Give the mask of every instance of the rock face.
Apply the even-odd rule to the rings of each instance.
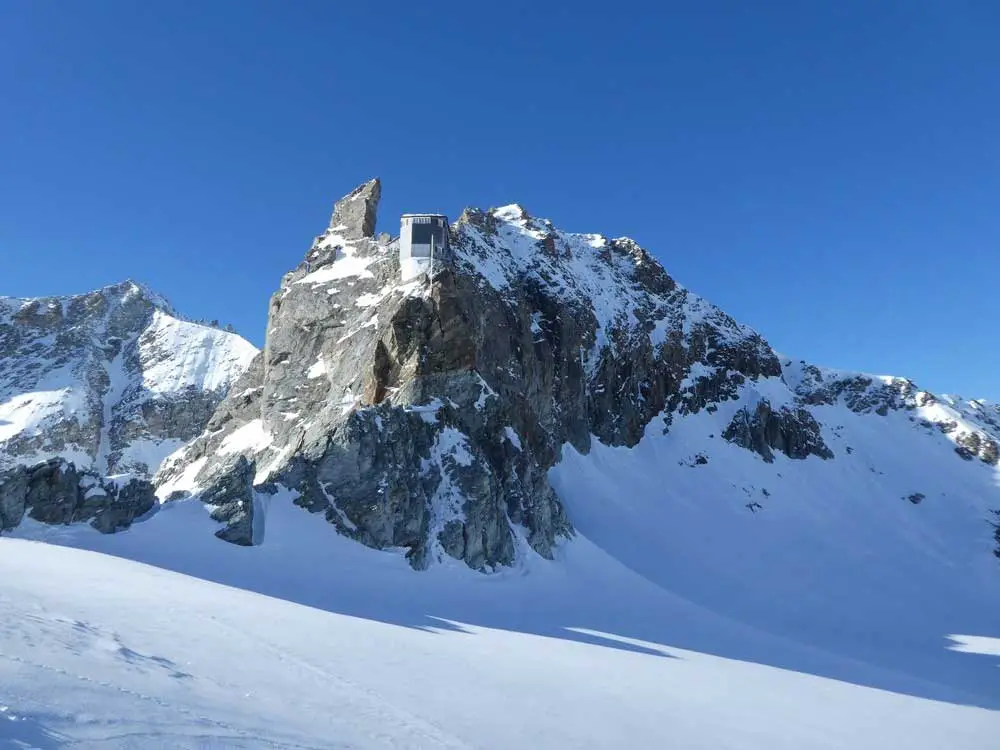
[[[201,501],[212,508],[211,518],[224,525],[215,533],[220,539],[249,547],[253,542],[253,504],[254,500],[253,487],[253,465],[243,456],[239,456],[233,464],[224,472],[220,472],[214,483],[201,494]]]
[[[164,457],[199,434],[232,382],[244,371],[257,350],[235,334],[181,320],[163,299],[131,281],[75,297],[32,299],[0,298],[0,468],[34,463],[56,455],[102,474],[152,474]]]
[[[102,532],[117,531],[156,509],[147,475],[160,465],[154,480],[158,502],[190,500],[206,504],[220,539],[239,545],[266,543],[267,507],[287,502],[326,520],[334,532],[375,548],[404,550],[414,568],[453,558],[477,570],[490,571],[535,553],[549,559],[575,529],[550,480],[567,454],[633,448],[654,438],[685,467],[708,479],[731,463],[754,475],[754,487],[728,485],[751,512],[771,512],[776,499],[760,482],[782,482],[781,468],[831,478],[883,476],[872,455],[855,455],[851,435],[870,447],[872,432],[896,436],[915,431],[926,455],[944,456],[956,472],[995,472],[1000,434],[1000,409],[994,404],[926,393],[909,380],[837,371],[778,356],[761,336],[677,284],[654,258],[630,239],[564,232],[515,205],[490,210],[466,209],[450,229],[450,256],[429,275],[401,282],[397,241],[375,231],[381,184],[372,179],[336,203],[329,224],[271,297],[265,350],[260,353],[233,335],[179,320],[162,300],[131,282],[77,298],[0,301],[0,525],[11,530],[26,516],[52,524],[88,522]],[[863,496],[907,497],[912,512],[936,506],[945,492],[913,492],[903,458],[892,457],[893,471],[904,474],[905,489],[883,490],[875,479],[864,485]]]
[[[804,459],[811,455],[826,459],[833,458],[833,454],[823,441],[819,423],[804,407],[793,410],[786,407],[775,411],[767,400],[761,400],[753,410],[745,407],[738,412],[723,434],[723,438],[758,454],[768,463],[774,462],[774,449],[791,458]]]
[[[994,530],[994,543],[995,541],[994,554],[996,557],[1000,558],[1000,510],[993,510],[994,520],[991,524]]]
[[[153,485],[149,481],[133,477],[120,482],[104,479],[95,473],[79,470],[72,464],[57,457],[31,467],[18,466],[0,473],[0,531],[7,531],[17,527],[26,514],[34,520],[53,525],[88,522],[101,533],[111,533],[126,528],[136,519],[152,510],[156,501]]]
[[[329,227],[330,232],[336,232],[348,239],[374,238],[378,206],[381,196],[381,184],[377,178],[359,186],[353,191],[335,204]]]
[[[237,335],[179,319],[164,299],[131,281],[83,295],[37,299],[0,298],[0,471],[4,472],[3,529],[12,529],[25,513],[37,520],[54,523],[89,520],[102,531],[114,531],[149,510],[151,494],[148,480],[165,457],[201,432],[233,382],[243,373],[257,350]],[[18,487],[28,481],[25,497]]]
[[[452,227],[453,263],[408,283],[401,283],[395,242],[375,239],[374,215],[381,187],[372,180],[337,202],[330,224],[271,298],[265,352],[210,420],[204,434],[169,460],[156,478],[161,497],[201,494],[223,525],[219,536],[244,545],[253,542],[255,506],[249,484],[259,493],[288,487],[300,507],[325,517],[337,530],[373,548],[404,547],[416,568],[448,555],[481,570],[512,564],[525,546],[546,558],[573,529],[546,476],[567,443],[586,452],[593,438],[610,445],[635,446],[653,419],[665,413],[693,413],[736,397],[749,379],[781,376],[780,360],[760,336],[676,284],[653,258],[631,240],[566,233],[514,206],[488,211],[468,209]],[[787,425],[782,433],[793,450],[823,451]]]

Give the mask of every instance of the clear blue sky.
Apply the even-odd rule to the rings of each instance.
[[[997,305],[1000,277],[1000,4],[992,0],[824,0],[777,2],[450,3],[217,0],[109,1],[0,0],[0,294],[26,296],[79,292],[131,276],[159,290],[188,316],[221,319],[262,344],[268,296],[325,226],[333,199],[374,175],[384,179],[382,229],[394,231],[403,210],[458,212],[466,205],[518,203],[570,230],[632,236],[654,253],[675,278],[762,332],[778,350],[822,364],[907,375],[929,389],[1000,399]]]

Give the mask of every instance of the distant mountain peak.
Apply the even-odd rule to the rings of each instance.
[[[38,465],[37,480],[46,486],[72,485],[86,473],[95,487],[108,475],[129,474],[147,481],[163,459],[200,431],[223,396],[258,351],[239,336],[180,319],[162,296],[129,279],[84,294],[36,298],[0,298],[0,495],[22,510],[5,509],[3,525],[8,526],[25,512],[24,497],[18,507],[15,490],[5,491],[2,486],[16,481],[26,492],[31,483],[21,480]],[[75,501],[67,500],[71,512]]]

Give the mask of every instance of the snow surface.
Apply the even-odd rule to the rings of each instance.
[[[332,264],[310,273],[294,282],[298,284],[324,284],[353,277],[368,278],[374,278],[373,274],[368,267],[378,259],[374,256],[365,256],[357,255],[351,241],[338,234],[328,234],[319,245],[319,247],[337,247],[336,256]]]
[[[19,434],[34,432],[41,428],[50,417],[67,412],[71,413],[82,405],[78,400],[78,393],[69,388],[63,388],[58,390],[20,393],[0,404],[0,442],[5,441]]]
[[[320,356],[309,368],[306,374],[309,379],[314,379],[322,376],[327,373],[327,367]]]
[[[171,317],[157,310],[151,324],[144,332],[139,345],[145,355],[141,382],[150,393],[169,393],[182,391],[191,387],[201,390],[214,391],[227,387],[245,371],[259,351],[254,346],[234,334]],[[170,355],[155,357],[151,352],[153,341],[156,349]]]
[[[938,687],[789,641],[717,615],[644,579],[584,537],[562,547],[556,562],[526,559],[517,568],[486,577],[453,563],[414,573],[399,552],[377,552],[330,533],[329,524],[292,506],[288,495],[269,500],[267,540],[260,548],[238,548],[212,539],[207,511],[197,502],[169,503],[153,520],[111,537],[77,527],[27,526],[22,533],[62,544],[98,549],[120,557],[8,538],[0,539],[1,619],[0,633],[0,743],[23,741],[28,747],[465,748],[789,748],[993,748],[1000,725],[995,681],[982,695],[928,699]],[[942,653],[996,673],[996,659],[952,650],[941,644]],[[865,685],[894,679],[901,682],[893,691]]]
[[[167,500],[172,493],[179,492],[193,493],[198,489],[196,482],[197,475],[204,467],[208,460],[208,456],[203,456],[187,465],[182,473],[169,481],[157,485],[157,496],[161,502]],[[180,458],[180,453],[176,452],[167,461],[175,460]]]
[[[239,453],[253,455],[262,451],[271,444],[273,437],[266,429],[262,419],[258,418],[247,423],[227,436],[218,448],[218,453],[223,454]]]
[[[518,451],[522,450],[522,445],[519,437],[516,432],[509,426],[504,427],[505,436]]]
[[[947,646],[952,635],[1000,636],[1000,602],[995,594],[1000,573],[987,520],[997,503],[998,470],[985,465],[970,465],[957,458],[944,436],[913,428],[907,412],[891,412],[885,417],[857,414],[840,405],[814,408],[836,459],[791,460],[778,453],[773,464],[720,438],[717,425],[726,424],[741,402],[730,402],[713,415],[706,412],[675,419],[667,436],[652,422],[644,439],[633,449],[607,447],[595,441],[586,457],[568,447],[550,476],[577,529],[636,573],[692,602],[728,618],[884,672],[875,684],[890,690],[911,690],[918,682],[927,696],[1000,707],[1000,692],[995,661],[956,658]],[[918,506],[906,498],[917,491],[926,497]],[[698,455],[708,458],[704,466],[691,461]],[[851,679],[849,670],[829,675]]]

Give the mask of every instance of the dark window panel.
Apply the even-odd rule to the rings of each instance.
[[[432,235],[434,237],[436,247],[443,247],[443,228],[429,224],[412,224],[411,240],[412,244],[430,244]]]

